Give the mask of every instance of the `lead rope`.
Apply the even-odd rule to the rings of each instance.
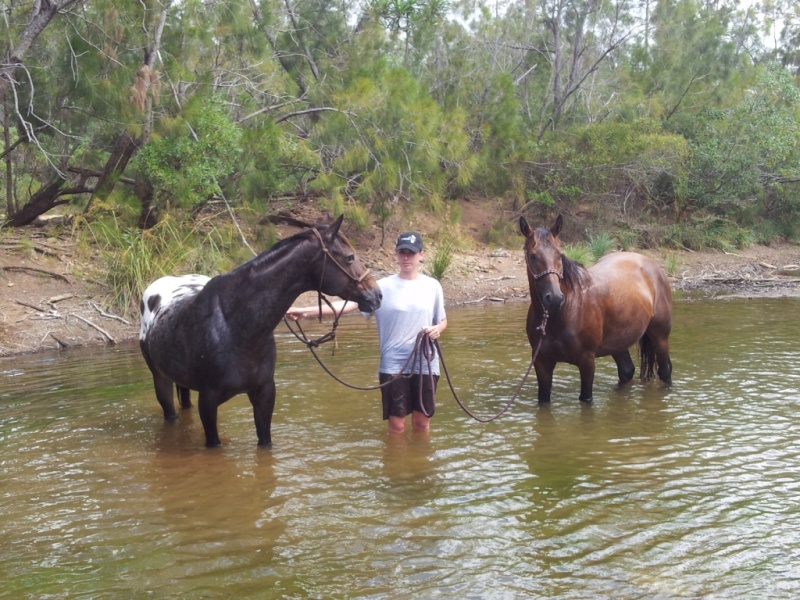
[[[431,339],[428,333],[421,331],[416,338],[414,349],[401,369],[401,373],[381,384],[370,386],[357,386],[344,381],[332,372],[319,357],[315,349],[321,344],[335,336],[336,332],[332,331],[316,340],[309,339],[304,333],[300,324],[296,322],[300,335],[296,332],[289,323],[288,319],[284,316],[284,321],[291,332],[308,347],[314,357],[323,369],[327,373],[335,380],[349,388],[364,391],[377,390],[389,384],[400,377],[408,377],[412,375],[402,373],[410,365],[417,359],[420,373],[422,373],[423,360],[427,362],[427,375],[431,384],[431,389],[434,389],[434,375],[431,368],[433,357],[431,349],[438,353],[448,385],[458,405],[465,413],[478,422],[485,423],[493,421],[507,412],[517,398],[528,377],[540,350],[546,331],[546,327],[549,314],[547,310],[543,308],[542,323],[535,329],[541,334],[529,365],[523,377],[511,398],[500,411],[488,418],[479,417],[467,408],[458,395],[454,386],[438,341]],[[427,411],[422,400],[422,386],[420,386],[419,395],[419,404],[422,412],[426,417],[430,417],[435,409],[435,400],[430,415]]]
[[[419,353],[420,343],[420,336],[427,335],[422,332],[417,336],[413,350],[400,370],[400,374],[394,376],[390,379],[381,384],[370,386],[360,386],[348,383],[340,378],[327,367],[317,353],[315,349],[323,343],[335,338],[335,326],[331,331],[316,339],[311,339],[307,337],[300,324],[299,321],[295,322],[297,326],[297,331],[293,328],[288,319],[284,315],[284,322],[291,333],[300,341],[306,345],[316,360],[326,373],[338,382],[347,387],[356,390],[367,391],[376,390],[386,386],[401,377],[409,378],[412,375],[403,373],[409,365],[411,365]]]
[[[463,411],[476,421],[483,423],[492,422],[507,412],[517,398],[528,377],[540,350],[545,333],[546,326],[549,315],[545,308],[541,324],[536,328],[541,334],[529,365],[525,373],[512,396],[500,411],[487,418],[480,417],[476,415],[467,408],[461,400],[453,386],[451,377],[447,368],[444,357],[439,346],[438,341],[432,340],[438,351],[444,372],[450,389],[456,401]]]

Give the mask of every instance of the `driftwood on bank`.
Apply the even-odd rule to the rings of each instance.
[[[69,344],[60,339],[54,334],[52,332],[48,332],[48,335],[54,339],[57,342],[59,351],[60,350],[65,349],[69,347]]]
[[[30,267],[18,266],[3,266],[1,267],[4,271],[13,272],[21,272],[31,274],[48,276],[68,283],[71,283],[67,277],[63,275],[42,269]]]
[[[106,337],[111,345],[115,345],[116,341],[108,332],[101,328],[91,321],[79,315],[74,313],[70,313],[71,316],[73,316],[96,330]]]
[[[733,272],[720,270],[712,265],[706,270],[696,275],[683,274],[679,280],[688,283],[696,283],[737,286],[773,287],[800,284],[800,269],[800,265],[787,265],[780,267],[764,262],[758,262]]]
[[[47,312],[43,308],[20,300],[16,300],[16,303],[22,306],[36,310],[38,312],[42,313]]]
[[[100,306],[95,303],[90,301],[89,304],[98,312],[104,317],[110,319],[119,321],[127,325],[130,325],[130,322],[122,317],[109,313],[103,310]]]
[[[55,305],[57,303],[74,297],[74,294],[66,293],[49,298],[47,302],[51,305]]]

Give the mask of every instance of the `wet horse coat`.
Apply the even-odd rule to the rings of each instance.
[[[520,229],[525,238],[525,254],[531,298],[527,321],[527,334],[532,348],[536,348],[541,340],[540,350],[534,362],[538,383],[538,402],[550,402],[553,372],[557,362],[566,362],[578,366],[581,380],[580,401],[591,402],[596,357],[611,355],[617,365],[620,385],[632,380],[635,368],[628,349],[639,342],[642,378],[652,378],[656,371],[660,379],[668,384],[671,380],[672,365],[669,356],[669,336],[671,329],[672,300],[669,282],[664,272],[651,260],[638,253],[618,252],[607,255],[588,269],[564,256],[558,237],[564,219],[559,215],[551,229],[540,227],[533,231],[524,218],[520,217]],[[539,328],[546,322],[544,337]]]
[[[295,299],[303,292],[314,290],[357,302],[361,311],[372,312],[380,306],[381,291],[339,229],[343,220],[340,216],[335,223],[306,230],[280,242],[267,251],[230,272],[211,278],[199,275],[160,278],[146,289],[141,305],[140,348],[152,375],[157,398],[168,421],[177,417],[173,401],[173,385],[178,388],[182,408],[190,407],[189,390],[198,390],[198,407],[208,446],[220,445],[217,429],[218,406],[239,393],[246,393],[252,405],[259,445],[271,445],[271,422],[275,401],[275,381],[276,346],[273,331]]]

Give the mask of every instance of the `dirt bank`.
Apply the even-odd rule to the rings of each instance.
[[[67,235],[54,235],[42,229],[28,229],[6,234],[0,243],[0,356],[136,340],[138,332],[138,320],[127,321],[112,313],[105,303],[107,289],[102,286],[99,259],[92,264],[77,264],[74,240]],[[800,297],[800,246],[782,244],[768,247],[758,246],[730,253],[673,251],[667,255],[645,252],[671,272],[674,290],[716,297]],[[456,255],[443,281],[447,306],[455,306],[478,303],[500,303],[529,300],[524,262],[520,250],[491,249],[475,242],[473,250]],[[357,250],[376,277],[393,272],[393,253],[390,242],[381,247],[378,232],[352,236]],[[462,219],[462,228],[469,233],[471,225]],[[280,232],[287,236],[297,230],[288,228]],[[427,233],[423,225],[409,226]]]

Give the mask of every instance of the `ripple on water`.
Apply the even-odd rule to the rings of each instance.
[[[579,381],[574,367],[558,366],[551,406],[538,408],[532,380],[508,413],[493,423],[477,424],[463,414],[443,387],[431,435],[388,437],[379,418],[379,393],[352,391],[332,383],[297,342],[279,335],[278,399],[271,450],[257,449],[251,409],[243,396],[220,407],[221,449],[205,450],[197,410],[182,411],[177,423],[164,424],[146,370],[135,346],[0,361],[0,437],[4,444],[0,569],[5,585],[0,597],[235,596],[243,598],[328,597],[588,598],[796,597],[800,591],[800,515],[795,506],[800,488],[800,431],[795,425],[800,394],[800,371],[795,361],[800,322],[771,322],[765,314],[795,314],[799,303],[676,303],[672,343],[674,382],[669,390],[653,382],[617,388],[614,363],[599,359],[593,407],[577,403]],[[444,349],[461,398],[478,414],[489,416],[504,406],[525,370],[530,351],[521,328],[525,305],[453,310]],[[373,324],[348,318],[342,346],[330,360],[337,373],[362,386],[374,383],[376,364]]]

